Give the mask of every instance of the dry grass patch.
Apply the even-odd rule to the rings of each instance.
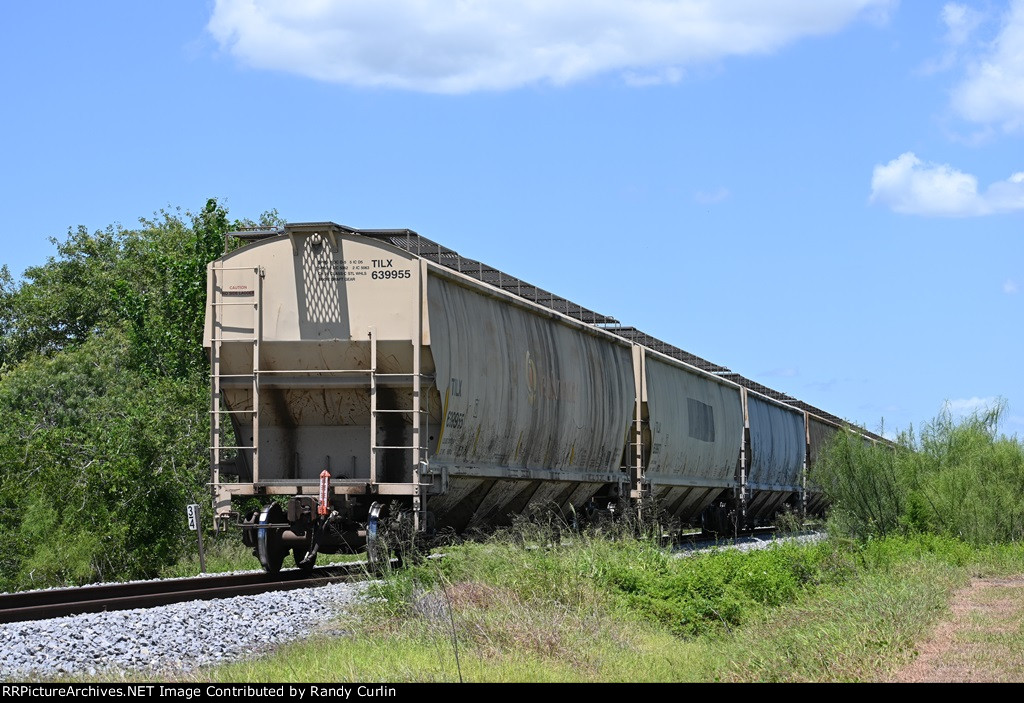
[[[589,671],[594,664],[584,652],[583,643],[597,636],[610,625],[601,613],[578,613],[557,603],[529,602],[511,589],[475,582],[460,582],[455,584],[435,585],[428,591],[416,594],[411,612],[427,633],[440,640],[447,640],[453,649],[458,647],[464,656],[487,660],[496,660],[519,656],[532,656]]]
[[[937,627],[931,637],[918,648],[919,656],[907,666],[896,672],[890,680],[896,682],[1024,682],[1024,575],[1012,578],[990,579],[974,578],[970,585],[956,593],[951,604],[951,616]]]

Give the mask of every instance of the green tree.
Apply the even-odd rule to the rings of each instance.
[[[183,508],[189,502],[206,503],[209,434],[207,364],[202,345],[207,263],[224,253],[226,232],[254,223],[229,219],[227,209],[211,198],[198,212],[161,211],[132,230],[114,227],[91,233],[83,228],[72,230],[44,265],[29,268],[18,282],[6,267],[0,269],[0,537],[0,590],[152,575],[178,558],[188,541]],[[276,211],[263,214],[261,225],[280,224]]]

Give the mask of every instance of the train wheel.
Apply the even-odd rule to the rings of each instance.
[[[269,574],[279,573],[288,549],[282,544],[281,537],[284,527],[272,527],[271,525],[283,525],[287,519],[283,510],[276,502],[267,505],[262,509],[257,524],[261,526],[256,529],[256,548],[257,556],[265,571]]]

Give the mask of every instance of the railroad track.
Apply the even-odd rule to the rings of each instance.
[[[260,572],[100,585],[0,594],[0,623],[6,623],[45,619],[70,615],[150,607],[193,600],[205,600],[321,586],[341,581],[351,581],[363,577],[366,572],[365,562],[317,567],[307,574],[297,569],[282,571],[273,576]]]
[[[735,534],[721,534],[717,535],[696,531],[682,535],[679,539],[680,543],[716,543],[728,544],[742,539],[770,537],[778,531],[778,528],[771,526],[765,527],[757,527],[740,531]]]
[[[779,541],[810,538],[819,539],[825,536],[823,532],[812,528],[799,533],[780,533],[776,527],[762,527],[744,531],[737,535],[731,536],[710,537],[699,533],[688,535],[676,542],[672,549],[678,556],[686,556],[703,552],[713,549],[741,549],[760,548],[771,545]]]

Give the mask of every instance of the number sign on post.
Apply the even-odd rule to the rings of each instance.
[[[188,527],[190,531],[195,531],[197,535],[201,573],[205,573],[205,564],[202,539],[202,535],[200,519],[200,506],[197,504],[188,504],[187,509]]]

